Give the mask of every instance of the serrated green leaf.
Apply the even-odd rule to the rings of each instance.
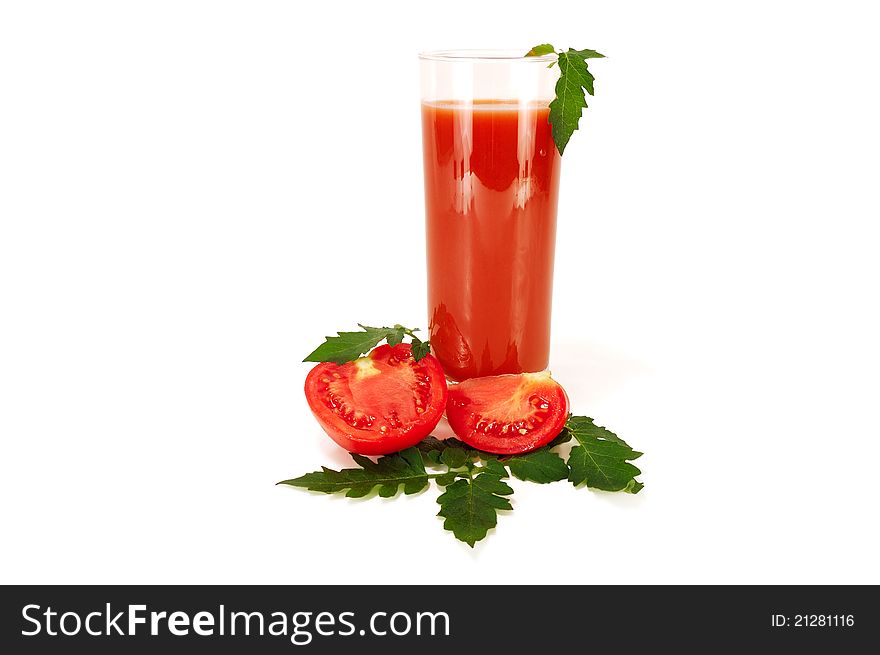
[[[562,155],[574,131],[578,128],[583,109],[588,107],[585,94],[594,95],[594,78],[588,69],[586,60],[590,58],[605,57],[600,53],[590,49],[578,50],[570,49],[567,51],[558,53],[558,62],[560,69],[560,76],[555,87],[556,97],[550,104],[549,120],[551,124],[551,131],[559,153]]]
[[[560,76],[555,87],[556,97],[550,104],[550,112],[549,117],[553,137],[561,156],[565,148],[573,133],[577,129],[582,111],[587,105],[582,81],[584,77],[578,67],[585,66],[584,60],[571,56],[567,53],[559,53],[558,64],[560,68]]]
[[[333,362],[339,364],[352,361],[369,352],[381,341],[387,338],[392,329],[388,328],[378,328],[366,327],[360,332],[338,332],[336,336],[327,336],[325,341],[302,361],[307,362]]]
[[[411,348],[414,360],[418,361],[430,353],[430,345],[429,341],[422,341],[413,335],[411,335],[412,340],[412,344]]]
[[[476,542],[484,538],[489,530],[497,525],[497,510],[512,510],[509,500],[503,497],[514,492],[499,476],[489,472],[482,472],[472,479],[459,479],[447,486],[445,492],[436,500],[441,507],[438,516],[444,517],[444,528],[452,532],[456,538],[473,547]]]
[[[440,459],[441,462],[451,469],[455,469],[464,466],[468,458],[466,451],[462,449],[454,447],[448,447],[442,453]]]
[[[543,484],[568,479],[569,469],[565,461],[556,453],[546,447],[523,455],[512,456],[504,461],[512,474],[518,479]]]
[[[528,51],[525,55],[527,57],[537,56],[541,56],[554,53],[555,49],[553,45],[549,44],[541,44],[535,46]]]
[[[410,335],[413,340],[412,350],[416,362],[429,352],[428,342],[421,343],[413,334],[417,329],[410,330],[398,324],[393,327],[372,327],[358,324],[362,331],[358,332],[338,332],[336,336],[326,336],[324,342],[302,361],[307,362],[330,362],[341,364],[352,361],[369,352],[384,339],[392,346],[400,344],[405,335]]]
[[[352,457],[362,468],[336,471],[325,467],[320,471],[306,474],[301,477],[282,481],[278,483],[324,493],[335,493],[346,492],[345,496],[354,498],[366,496],[375,488],[379,487],[378,494],[382,497],[392,497],[398,493],[402,484],[404,493],[408,495],[419,492],[428,486],[428,478],[420,452],[417,448],[412,447],[393,455],[381,456],[377,462],[353,453]]]
[[[590,417],[571,417],[566,426],[577,444],[571,450],[568,461],[570,471],[568,479],[576,486],[585,483],[588,487],[610,491],[624,491],[637,494],[644,486],[634,478],[642,472],[628,461],[637,459],[642,453],[635,451],[616,435],[603,427],[595,425]]]

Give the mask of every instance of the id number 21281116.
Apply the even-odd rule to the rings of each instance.
[[[850,627],[854,626],[854,615],[850,614],[797,614],[790,616],[779,614],[773,614],[771,617],[771,626],[776,627]]]

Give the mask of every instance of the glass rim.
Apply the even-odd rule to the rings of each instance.
[[[445,50],[420,51],[418,57],[422,60],[449,62],[509,63],[518,61],[525,63],[547,63],[556,61],[556,54],[552,53],[544,55],[526,57],[521,50],[503,49],[449,49]]]

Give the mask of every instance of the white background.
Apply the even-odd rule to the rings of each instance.
[[[880,583],[877,527],[880,381],[878,236],[880,163],[877,21],[870,2],[461,2],[153,2],[6,2],[0,5],[0,546],[0,582],[215,583],[558,582],[601,583]],[[273,486],[278,480],[349,461],[313,421],[300,388],[309,366],[299,361],[329,333],[363,322],[426,325],[417,51],[453,47],[527,47],[542,42],[604,51],[609,58],[591,63],[598,92],[563,160],[551,369],[568,390],[576,413],[589,414],[643,451],[644,491],[636,497],[514,482],[515,508],[473,551],[443,530],[433,489],[416,497],[354,501]]]

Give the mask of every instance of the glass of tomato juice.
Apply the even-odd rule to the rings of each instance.
[[[548,115],[559,73],[554,56],[524,57],[522,52],[483,50],[459,50],[420,53],[430,341],[448,377],[457,380],[490,375],[542,371],[548,366],[557,202],[561,159],[553,140]]]

